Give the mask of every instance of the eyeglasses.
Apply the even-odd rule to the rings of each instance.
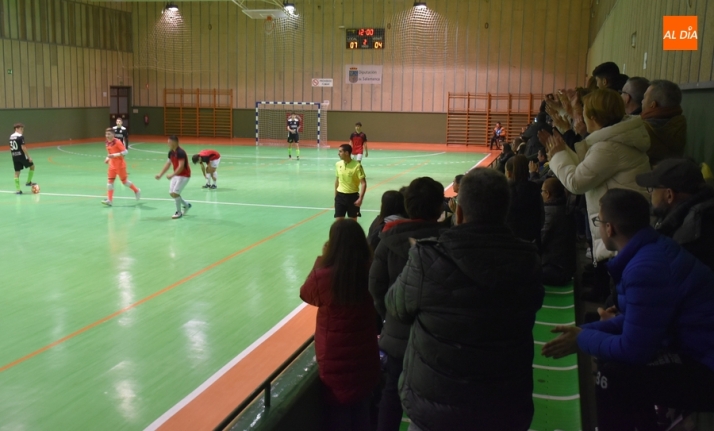
[[[667,187],[646,187],[647,192],[650,194],[652,194],[654,190],[659,189],[663,189]]]
[[[593,224],[595,227],[599,227],[602,223],[603,224],[610,223],[599,218],[599,216],[596,216],[591,219],[591,220]]]

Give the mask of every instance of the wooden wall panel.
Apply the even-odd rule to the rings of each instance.
[[[588,54],[587,70],[591,71],[596,65],[606,61],[615,61],[628,76],[641,76],[651,79],[667,79],[681,84],[712,81],[712,63],[714,59],[714,32],[704,30],[714,22],[714,2],[703,0],[680,1],[676,0],[630,0],[614,4],[594,38]],[[696,15],[698,19],[698,32],[699,42],[697,51],[663,51],[662,46],[662,18],[666,15]],[[631,34],[637,32],[635,49],[631,47]],[[647,64],[644,68],[644,58],[647,52]],[[631,17],[639,17],[633,21]]]
[[[2,64],[0,84],[0,109],[108,106],[108,98],[102,97],[110,85],[133,85],[133,58],[131,42],[132,21],[131,16],[132,5],[127,4],[62,0],[0,0],[1,23],[0,28],[0,60]],[[96,34],[103,38],[91,38],[98,26],[106,27]],[[96,61],[93,57],[101,58],[101,53],[105,53],[103,61]],[[90,47],[105,47],[104,51]],[[7,73],[8,68],[12,70],[12,74]],[[93,17],[101,17],[97,22]]]
[[[428,6],[447,19],[451,28],[456,28],[453,48],[456,59],[449,64],[437,63],[416,67],[395,62],[388,47],[394,46],[393,35],[387,30],[387,49],[350,51],[345,48],[345,27],[384,27],[396,14],[412,7],[413,0],[313,0],[297,4],[303,27],[302,36],[294,49],[278,49],[264,33],[263,21],[250,19],[234,4],[227,2],[180,2],[181,13],[201,51],[198,58],[205,70],[186,75],[172,71],[159,71],[156,80],[156,72],[142,67],[138,53],[159,18],[163,3],[132,3],[134,64],[133,81],[137,88],[136,105],[162,106],[163,88],[233,88],[235,93],[234,108],[252,109],[256,100],[317,101],[330,100],[330,109],[363,111],[445,112],[448,92],[536,93],[582,83],[585,70],[591,0],[574,0],[554,2],[543,0],[429,0]],[[381,85],[353,85],[345,82],[346,64],[383,65],[383,81]],[[311,88],[310,78],[334,78],[334,88]]]

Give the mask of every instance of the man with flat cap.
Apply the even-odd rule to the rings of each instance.
[[[641,174],[636,177],[637,184],[648,189],[650,193],[653,214],[657,219],[655,229],[660,233],[670,237],[714,271],[714,189],[706,184],[699,166],[690,159],[664,159],[650,172]]]

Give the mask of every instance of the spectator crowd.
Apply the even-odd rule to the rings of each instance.
[[[588,245],[578,290],[585,292],[582,299],[599,305],[597,313],[586,314],[577,326],[555,326],[553,339],[543,345],[541,355],[558,359],[576,353],[593,356],[596,363],[595,381],[598,430],[603,431],[666,430],[662,412],[714,412],[714,189],[706,182],[701,165],[684,157],[687,123],[681,108],[682,92],[674,82],[622,75],[614,62],[596,66],[587,87],[561,90],[546,97],[533,123],[507,142],[500,122],[494,127],[490,145],[503,144],[493,168],[476,168],[453,179],[455,197],[445,198],[443,185],[429,177],[415,178],[407,187],[383,193],[380,212],[366,234],[355,220],[337,217],[321,254],[300,291],[301,299],[318,308],[314,347],[328,407],[327,429],[397,431],[406,412],[410,431],[472,430],[527,431],[533,418],[533,326],[545,295],[544,286],[569,286],[576,275],[579,238]]]

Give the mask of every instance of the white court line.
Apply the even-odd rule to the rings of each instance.
[[[532,367],[538,369],[548,370],[559,371],[568,371],[577,369],[579,367],[576,365],[564,367],[546,366],[545,366],[533,364]]]
[[[258,207],[270,208],[287,209],[324,210],[332,210],[332,208],[297,206],[284,206],[280,205],[258,204],[231,202],[211,202],[191,199],[191,203],[222,205],[235,206]],[[102,198],[107,198],[103,195],[66,194],[54,193],[44,193],[43,191],[42,195],[50,196],[65,197]],[[174,202],[174,199],[164,198],[152,198],[142,197],[140,201],[165,201]],[[135,197],[123,197],[115,195],[114,199],[135,201]],[[15,194],[16,191],[0,190],[0,193]],[[366,209],[362,209],[363,212],[379,212],[379,210]]]
[[[554,291],[550,291],[546,290],[545,293],[548,294],[556,294],[561,295],[573,293],[573,290],[566,291],[560,292]]]
[[[537,345],[544,345],[547,343],[539,341],[534,341],[534,344]]]
[[[308,305],[306,303],[302,303],[272,328],[215,373],[193,391],[149,425],[145,429],[145,431],[152,431],[156,430],[179,411],[197,397],[249,354],[275,333],[304,308]]]
[[[569,401],[573,400],[580,399],[580,395],[579,394],[568,396],[559,396],[543,395],[534,393],[531,395],[535,398],[550,400],[559,401]]]
[[[551,309],[567,309],[574,308],[574,305],[564,306],[553,306],[543,305],[542,308]]]
[[[535,321],[536,324],[547,326],[554,326],[571,325],[575,325],[575,322],[561,323],[555,323],[545,322]]]

